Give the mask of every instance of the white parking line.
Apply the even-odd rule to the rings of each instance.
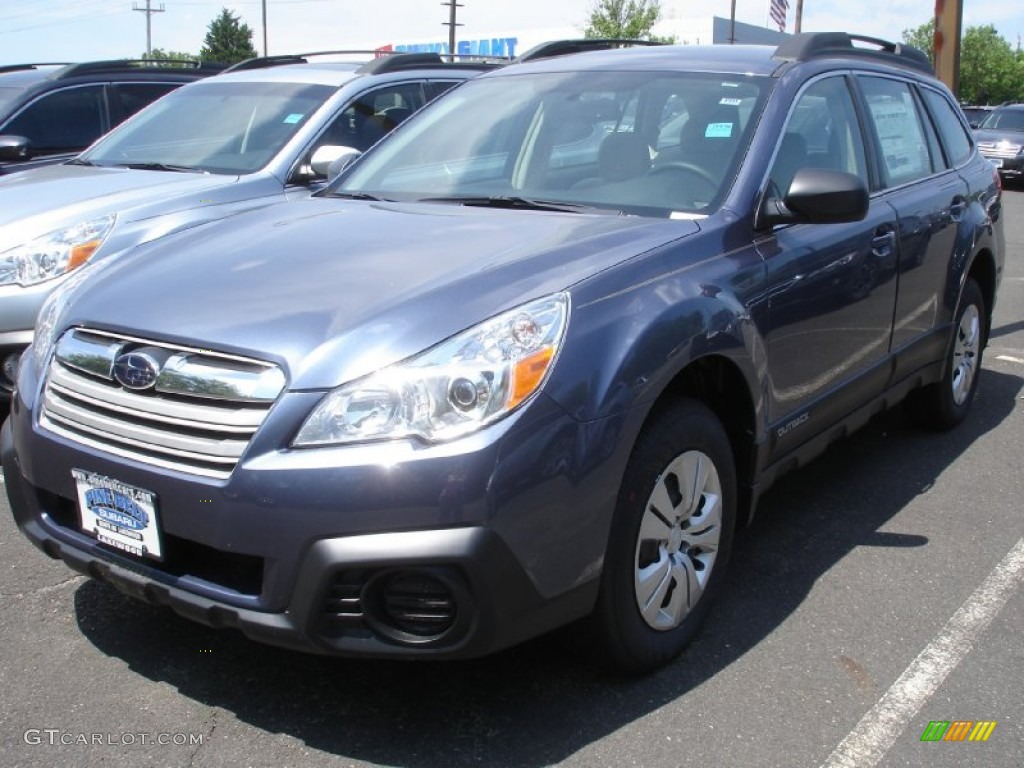
[[[1024,359],[1019,358],[1007,355],[997,355],[995,359],[1002,361],[1024,364]]]
[[[958,665],[1024,579],[1024,538],[1022,538],[992,571],[981,586],[966,600],[933,640],[914,660],[899,678],[822,764],[822,768],[870,768],[879,762],[926,701],[931,697],[952,670]]]

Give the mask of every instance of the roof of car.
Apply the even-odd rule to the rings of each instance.
[[[351,80],[366,75],[408,72],[414,70],[421,76],[425,70],[436,70],[437,76],[472,76],[483,70],[496,67],[498,63],[479,61],[468,61],[444,62],[438,54],[401,53],[367,58],[365,53],[372,56],[373,52],[363,52],[364,56],[359,61],[322,58],[326,56],[350,56],[349,52],[304,54],[258,58],[242,62],[216,77],[216,81],[309,83],[339,86]]]
[[[568,56],[541,59],[517,65],[504,71],[509,73],[527,68],[531,71],[545,71],[560,72],[584,69],[619,69],[673,71],[697,71],[730,73],[741,72],[759,75],[769,75],[779,67],[780,62],[772,59],[775,47],[750,45],[710,46],[673,45],[669,46],[636,47],[576,53]]]
[[[849,34],[816,32],[792,35],[777,46],[755,45],[682,45],[618,48],[538,60],[521,65],[533,71],[574,71],[582,69],[618,69],[698,72],[759,75],[768,76],[795,62],[844,60],[852,63],[886,65],[930,75],[933,71],[927,55],[912,47],[875,38]]]

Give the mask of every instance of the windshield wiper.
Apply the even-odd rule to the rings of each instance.
[[[614,215],[622,214],[622,210],[597,207],[586,205],[556,201],[532,199],[519,196],[454,196],[450,197],[437,197],[421,198],[419,202],[430,202],[453,203],[465,206],[562,212],[577,213],[602,213]]]
[[[356,200],[377,201],[381,201],[383,199],[367,193],[361,192],[347,192],[325,191],[322,196]]]
[[[208,173],[203,169],[194,167],[177,165],[154,162],[138,162],[136,163],[120,163],[114,164],[114,167],[121,167],[130,169],[160,171],[200,173]]]
[[[91,162],[91,161],[76,157],[66,161],[65,164],[70,165],[74,165],[94,167],[98,167],[96,163]]]

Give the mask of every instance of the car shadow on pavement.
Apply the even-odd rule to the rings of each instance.
[[[854,436],[836,443],[809,467],[787,475],[762,499],[756,521],[739,536],[725,590],[699,636],[679,661],[652,675],[631,679],[612,676],[589,664],[566,639],[571,633],[554,634],[484,659],[461,662],[394,662],[335,659],[288,652],[252,643],[236,632],[211,630],[123,596],[106,585],[90,581],[76,589],[75,606],[79,628],[101,653],[123,660],[137,675],[173,686],[184,696],[204,705],[230,711],[239,722],[265,732],[286,734],[317,750],[355,760],[398,766],[452,765],[539,766],[554,764],[696,688],[742,657],[794,613],[818,579],[857,546],[918,547],[929,544],[925,536],[880,532],[881,528],[917,496],[927,492],[942,472],[978,439],[1010,415],[1024,384],[1022,378],[987,369],[971,417],[953,433],[920,432],[907,422],[900,408],[878,416]],[[246,736],[241,752],[263,739]],[[240,734],[236,727],[220,733]]]

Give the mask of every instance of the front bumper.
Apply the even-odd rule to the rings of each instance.
[[[0,439],[7,491],[18,527],[44,552],[135,597],[169,607],[181,615],[214,627],[235,627],[253,639],[298,650],[349,655],[455,658],[483,655],[584,616],[593,605],[618,482],[626,457],[610,449],[605,424],[580,424],[541,397],[513,417],[457,443],[391,455],[385,445],[311,451],[267,450],[245,458],[226,481],[213,480],[148,466],[86,447],[45,431],[34,418],[24,379]],[[156,493],[166,554],[163,563],[134,557],[99,544],[80,529],[71,468],[83,468]],[[308,393],[280,400],[264,428],[271,434],[285,434],[307,411],[314,396]],[[437,606],[443,602],[438,632],[404,622],[421,608]],[[396,620],[393,606],[405,600],[411,608]]]
[[[1018,179],[1024,176],[1024,157],[1018,156],[1010,158],[992,156],[982,153],[985,158],[996,167],[1002,177],[1012,179]]]

